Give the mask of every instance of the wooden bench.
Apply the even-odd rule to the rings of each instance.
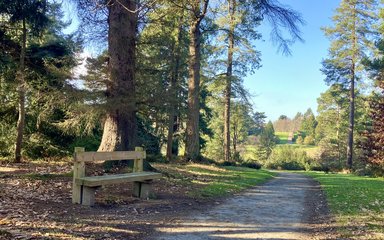
[[[97,152],[85,152],[83,148],[76,147],[74,155],[73,179],[72,202],[75,203],[89,206],[93,206],[95,202],[95,191],[102,186],[112,184],[118,184],[128,182],[134,182],[133,192],[133,196],[147,199],[153,195],[151,185],[152,179],[157,179],[163,176],[159,173],[143,171],[143,161],[146,156],[146,152],[140,147],[136,147],[134,151]],[[110,161],[112,160],[134,160],[133,173],[97,176],[85,176],[85,162],[104,161]]]

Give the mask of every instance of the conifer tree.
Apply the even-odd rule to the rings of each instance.
[[[356,82],[362,79],[361,73],[362,69],[361,65],[361,61],[369,50],[372,49],[373,42],[371,37],[374,37],[373,24],[377,18],[376,15],[377,5],[375,0],[342,0],[333,18],[334,26],[330,27],[324,28],[325,35],[332,41],[329,50],[329,58],[323,62],[323,71],[326,76],[326,82],[331,83],[338,82],[348,86],[349,92],[349,124],[348,135],[347,158],[346,166],[350,169],[352,168],[354,143],[355,115],[355,94]]]

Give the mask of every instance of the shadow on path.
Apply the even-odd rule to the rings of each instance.
[[[312,210],[315,193],[319,193],[320,189],[314,180],[299,174],[283,172],[280,172],[277,177],[263,185],[254,188],[227,200],[221,204],[198,214],[178,221],[175,225],[164,225],[156,229],[157,233],[152,239],[170,240],[183,239],[187,240],[198,239],[306,239],[313,239],[310,223],[316,216],[317,213]]]

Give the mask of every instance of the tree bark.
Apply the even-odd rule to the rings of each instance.
[[[199,21],[195,21],[192,25],[189,32],[190,38],[189,55],[190,53],[189,66],[188,95],[188,112],[187,116],[186,139],[186,155],[187,159],[192,160],[196,160],[200,153],[199,134],[199,130],[200,104],[199,100],[200,78],[200,39],[201,35],[199,27]]]
[[[24,131],[25,123],[25,98],[26,92],[25,71],[25,67],[26,47],[27,35],[26,22],[23,18],[22,25],[22,34],[21,41],[22,43],[20,55],[20,64],[19,69],[17,74],[18,86],[18,112],[17,131],[17,135],[15,145],[15,162],[17,163],[21,162],[21,152],[23,140]]]
[[[233,62],[234,40],[234,29],[235,31],[234,22],[234,16],[236,4],[236,0],[228,0],[228,13],[230,20],[230,26],[228,34],[228,44],[227,65],[226,80],[225,84],[224,97],[224,161],[230,161],[231,154],[230,153],[230,120],[231,98],[231,90],[233,71],[232,72],[233,66]],[[235,142],[234,145],[235,147]]]
[[[135,59],[137,20],[138,17],[136,1],[130,0],[121,0],[119,1],[111,1],[107,8],[109,13],[108,20],[109,27],[108,36],[109,68],[110,78],[107,84],[107,110],[106,119],[104,125],[102,140],[98,150],[99,151],[133,150],[137,141],[136,99],[135,96]]]
[[[205,16],[207,9],[209,0],[203,0],[203,7],[201,10],[200,0],[194,0],[193,5],[193,10],[191,14],[192,19],[189,31],[190,40],[189,49],[189,68],[188,91],[188,107],[186,131],[186,148],[185,157],[189,160],[197,160],[200,154],[199,129],[200,103],[199,101],[200,85],[201,45],[201,37],[200,24]]]
[[[169,113],[168,126],[167,145],[166,156],[167,160],[171,161],[174,155],[178,155],[178,142],[174,140],[174,135],[178,130],[178,126],[177,101],[179,90],[179,79],[180,57],[181,59],[180,52],[180,42],[182,37],[182,33],[183,11],[179,21],[179,26],[177,29],[177,38],[175,42],[173,53],[173,67],[170,85],[170,90]]]
[[[354,127],[355,99],[355,63],[352,63],[352,76],[350,86],[350,95],[349,99],[350,103],[349,120],[348,136],[347,155],[347,165],[348,169],[352,169],[353,163],[353,140],[354,132]]]

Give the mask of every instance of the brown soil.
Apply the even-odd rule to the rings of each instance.
[[[193,190],[193,185],[180,184],[180,179],[175,177],[178,171],[164,165],[155,166],[166,173],[165,177],[154,182],[154,189],[157,194],[157,200],[144,200],[131,197],[132,184],[109,186],[101,189],[96,196],[97,205],[91,207],[71,204],[71,192],[72,180],[68,173],[72,167],[68,164],[28,163],[30,164],[16,164],[0,165],[0,239],[147,239],[155,237],[158,233],[158,229],[175,224],[190,216],[196,215],[215,206],[219,206],[225,199],[206,200],[190,198],[187,193]],[[309,230],[319,238],[324,232],[323,227],[332,231],[324,223],[329,219],[324,198],[314,181],[313,195],[306,196],[306,202],[310,203],[306,209],[306,216],[310,216],[305,220],[309,224],[320,222],[315,229]],[[184,173],[186,179],[192,180],[195,176]]]

